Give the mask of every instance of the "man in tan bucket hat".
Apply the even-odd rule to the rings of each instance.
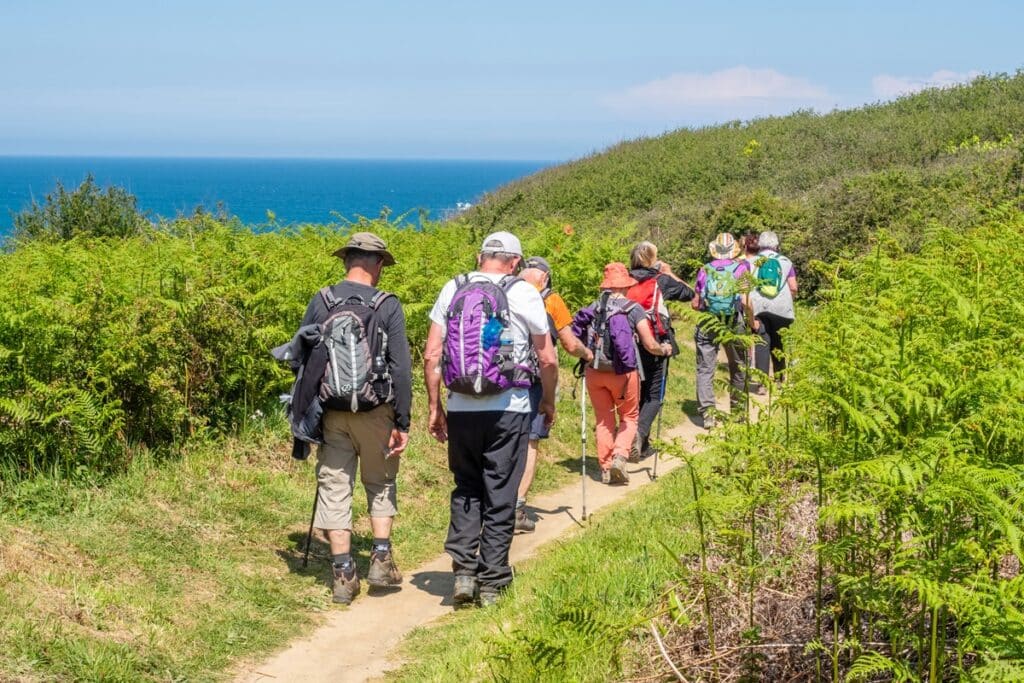
[[[332,554],[334,603],[349,604],[360,591],[360,581],[351,552],[352,520],[351,506],[357,467],[366,492],[373,537],[367,581],[372,588],[397,588],[403,580],[392,555],[390,537],[396,506],[396,478],[401,454],[408,444],[411,406],[411,362],[403,310],[396,296],[376,289],[384,267],[396,264],[383,239],[369,232],[355,232],[344,246],[333,253],[345,262],[346,276],[340,283],[321,289],[309,303],[302,325],[321,325],[325,347],[336,341],[341,351],[332,354],[329,376],[336,376],[339,393],[326,399],[322,421],[323,441],[317,456],[318,497],[313,525],[326,535]],[[350,325],[335,336],[331,331],[344,324]],[[323,383],[330,390],[330,380]]]

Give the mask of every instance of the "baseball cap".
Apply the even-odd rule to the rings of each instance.
[[[481,249],[481,253],[507,253],[523,257],[521,244],[518,238],[506,231],[500,231],[488,235],[484,240]]]

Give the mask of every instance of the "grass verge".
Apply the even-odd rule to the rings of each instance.
[[[496,608],[455,613],[437,626],[419,629],[409,637],[401,655],[410,662],[390,678],[397,681],[447,681],[458,675],[461,680],[605,681],[614,679],[630,656],[648,618],[649,607],[678,570],[676,561],[657,539],[672,539],[672,554],[694,553],[698,542],[690,529],[686,507],[689,496],[686,476],[677,469],[627,502],[597,516],[587,532],[548,546],[539,556],[517,567],[517,579]]]

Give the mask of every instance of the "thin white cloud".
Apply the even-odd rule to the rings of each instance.
[[[802,78],[787,75],[770,68],[757,69],[744,66],[738,66],[709,73],[679,73],[631,87],[603,98],[602,103],[613,110],[629,114],[686,115],[709,110],[733,110],[742,115],[775,113],[779,108],[821,105],[831,97],[826,89]]]
[[[968,82],[981,75],[980,71],[973,70],[965,72],[957,72],[949,70],[938,70],[926,78],[900,77],[883,74],[877,76],[872,79],[873,92],[878,98],[888,99],[917,92],[927,88],[936,87],[947,87]]]

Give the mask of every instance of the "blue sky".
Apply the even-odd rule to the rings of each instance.
[[[676,128],[811,108],[826,111],[894,97],[930,84],[958,82],[978,73],[1013,72],[1024,65],[1020,50],[1024,3],[1012,1],[938,2],[697,2],[632,0],[628,2],[407,2],[398,0],[245,2],[179,0],[175,2],[4,2],[0,6],[0,154],[267,156],[520,159],[561,160],[580,156],[626,139]]]

